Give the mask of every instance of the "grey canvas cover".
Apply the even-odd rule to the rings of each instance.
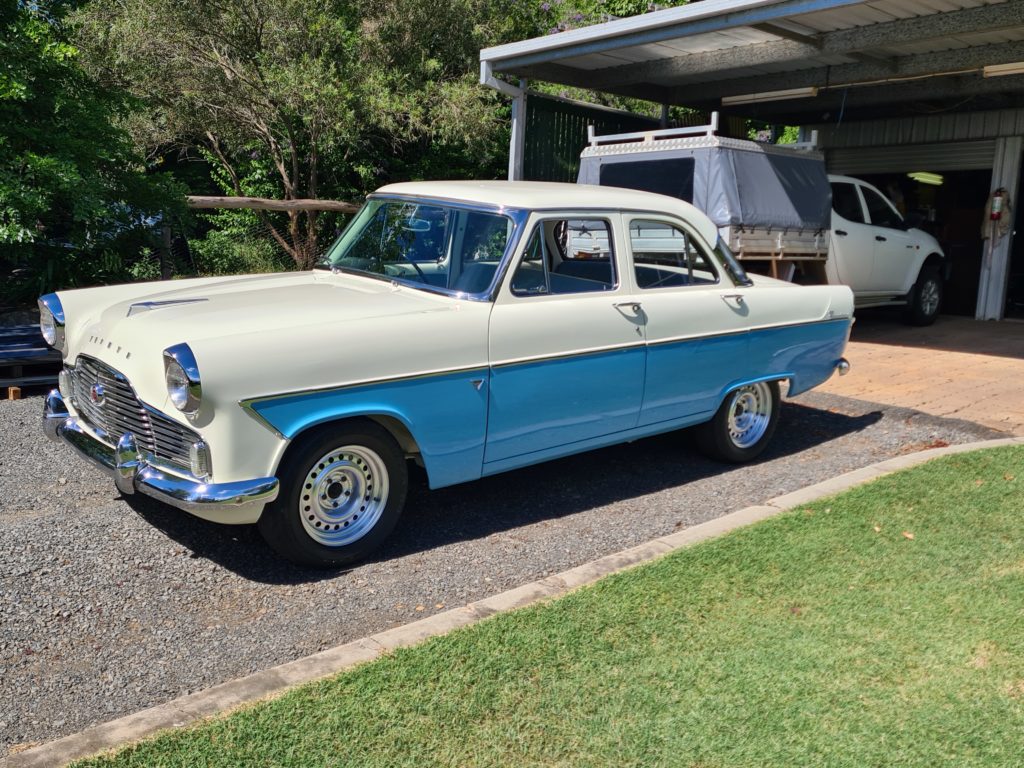
[[[649,150],[637,144],[609,145],[586,148],[582,154],[578,183],[625,187],[671,195],[691,203],[708,215],[717,226],[807,231],[829,230],[831,214],[831,193],[823,158],[819,153],[781,149],[752,142],[710,136],[697,139],[656,142]]]

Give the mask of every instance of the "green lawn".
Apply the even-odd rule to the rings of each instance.
[[[500,616],[271,701],[80,765],[497,766],[541,765],[588,766],[1021,766],[1024,753],[1024,448],[1012,448],[948,457],[685,550],[547,604]]]

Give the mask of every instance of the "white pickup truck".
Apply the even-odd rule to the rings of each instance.
[[[625,187],[669,195],[696,205],[718,226],[723,240],[749,271],[807,284],[846,284],[854,291],[855,307],[904,306],[906,321],[918,325],[932,324],[938,313],[949,265],[936,239],[907,223],[889,200],[876,188],[860,179],[827,175],[823,154],[807,147],[791,148],[717,136],[715,120],[708,126],[605,136],[589,135],[589,145],[582,152],[578,183]]]
[[[824,266],[829,284],[847,284],[854,292],[857,308],[905,304],[907,321],[919,325],[931,324],[937,316],[942,296],[944,278],[948,275],[949,265],[937,240],[926,232],[909,226],[890,201],[874,186],[856,178],[829,175],[832,204],[829,256]]]

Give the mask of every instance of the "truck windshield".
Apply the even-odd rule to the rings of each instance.
[[[745,286],[753,285],[753,281],[749,277],[729,247],[720,236],[714,250],[722,262],[726,270],[736,285]]]
[[[336,243],[332,246],[319,266],[339,270],[379,276],[414,286],[459,293],[478,294],[489,289],[514,230],[513,222],[509,217],[489,211],[449,206],[433,202],[371,198]]]

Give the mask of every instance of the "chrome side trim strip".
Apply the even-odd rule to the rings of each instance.
[[[793,328],[830,323],[849,322],[850,318],[842,317],[798,323],[769,325],[713,334],[683,336],[649,342],[643,341],[577,350],[566,353],[517,358],[493,362],[489,365],[443,369],[398,376],[361,380],[335,385],[248,397],[237,402],[251,417],[283,439],[287,439],[253,409],[253,403],[271,400],[332,392],[356,388],[468,373],[485,372],[497,368],[536,362],[543,362],[674,343],[735,336],[753,331]]]

